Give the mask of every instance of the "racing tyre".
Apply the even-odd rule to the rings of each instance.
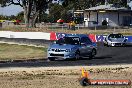
[[[75,60],[78,60],[80,57],[80,52],[78,50],[75,55]]]
[[[94,58],[96,54],[96,50],[94,49],[93,49],[89,58],[89,59],[93,59]]]
[[[106,46],[108,45],[104,43],[104,46]]]
[[[109,47],[108,43],[105,44],[104,42],[104,46],[105,46]]]
[[[124,42],[122,46],[126,46],[126,44]]]

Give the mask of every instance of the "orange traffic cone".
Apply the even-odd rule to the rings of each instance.
[[[87,71],[83,68],[81,69],[82,73],[82,77],[89,78],[89,75]]]

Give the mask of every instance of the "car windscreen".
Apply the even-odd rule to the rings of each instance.
[[[121,34],[110,34],[108,38],[123,38],[123,35]]]
[[[63,37],[65,38],[61,38],[55,43],[60,44],[68,44],[75,45],[79,45],[79,37]]]

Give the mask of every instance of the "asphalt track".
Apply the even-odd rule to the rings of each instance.
[[[91,60],[85,59],[78,60],[74,61],[48,61],[43,59],[39,60],[22,61],[4,62],[0,62],[0,68],[9,67],[50,67],[65,66],[84,66],[99,65],[104,65],[119,64],[132,64],[132,46],[120,47],[104,47],[102,43],[99,43],[98,46],[98,53],[95,58]]]

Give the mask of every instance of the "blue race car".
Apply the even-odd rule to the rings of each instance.
[[[79,35],[73,34],[75,35],[66,35],[65,37],[61,38],[54,43],[50,45],[47,51],[47,58],[51,61],[55,61],[53,60],[60,59],[58,60],[62,59],[64,60],[67,59],[72,59],[76,60],[80,58],[86,57],[90,57],[88,58],[91,59],[97,54],[97,44],[92,42],[88,36],[86,35]]]

